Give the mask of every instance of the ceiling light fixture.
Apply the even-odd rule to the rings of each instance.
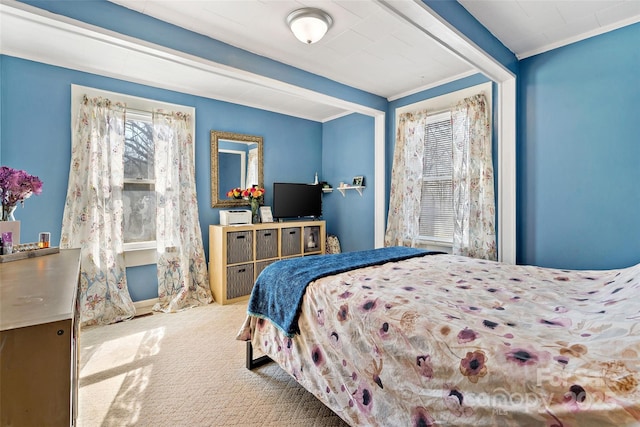
[[[287,23],[296,38],[302,42],[308,44],[314,43],[320,40],[326,33],[333,24],[333,20],[330,15],[320,9],[314,8],[303,8],[294,11],[289,14],[287,18]]]

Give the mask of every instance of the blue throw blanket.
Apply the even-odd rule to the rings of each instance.
[[[248,307],[248,314],[256,317],[268,319],[285,334],[290,337],[299,332],[297,320],[303,296],[309,283],[320,278],[359,268],[387,263],[430,254],[437,253],[418,249],[398,246],[362,251],[281,260],[266,267],[257,278],[250,299]]]

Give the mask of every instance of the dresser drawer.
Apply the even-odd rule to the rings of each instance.
[[[254,270],[253,263],[245,264],[227,267],[227,299],[231,299],[242,296],[249,295],[252,291],[254,280]]]
[[[300,237],[301,229],[298,227],[292,227],[288,228],[282,228],[282,256],[301,255],[301,235]]]
[[[273,258],[277,258],[278,254],[278,245],[277,236],[278,234],[276,229],[262,229],[260,230],[256,230],[256,260],[260,260]]]
[[[253,235],[252,231],[240,231],[236,232],[231,232],[227,234],[227,264],[234,264],[253,261]]]

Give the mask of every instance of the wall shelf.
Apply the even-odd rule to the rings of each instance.
[[[337,188],[343,196],[344,197],[346,197],[346,190],[356,190],[362,197],[362,190],[363,190],[367,187],[363,186],[342,186],[344,187],[339,187]]]

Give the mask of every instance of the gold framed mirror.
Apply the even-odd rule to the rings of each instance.
[[[245,206],[249,204],[248,200],[227,198],[226,193],[237,186],[243,189],[256,185],[260,187],[264,187],[263,172],[263,137],[236,133],[212,130],[210,134],[211,142],[211,204],[212,208]]]

